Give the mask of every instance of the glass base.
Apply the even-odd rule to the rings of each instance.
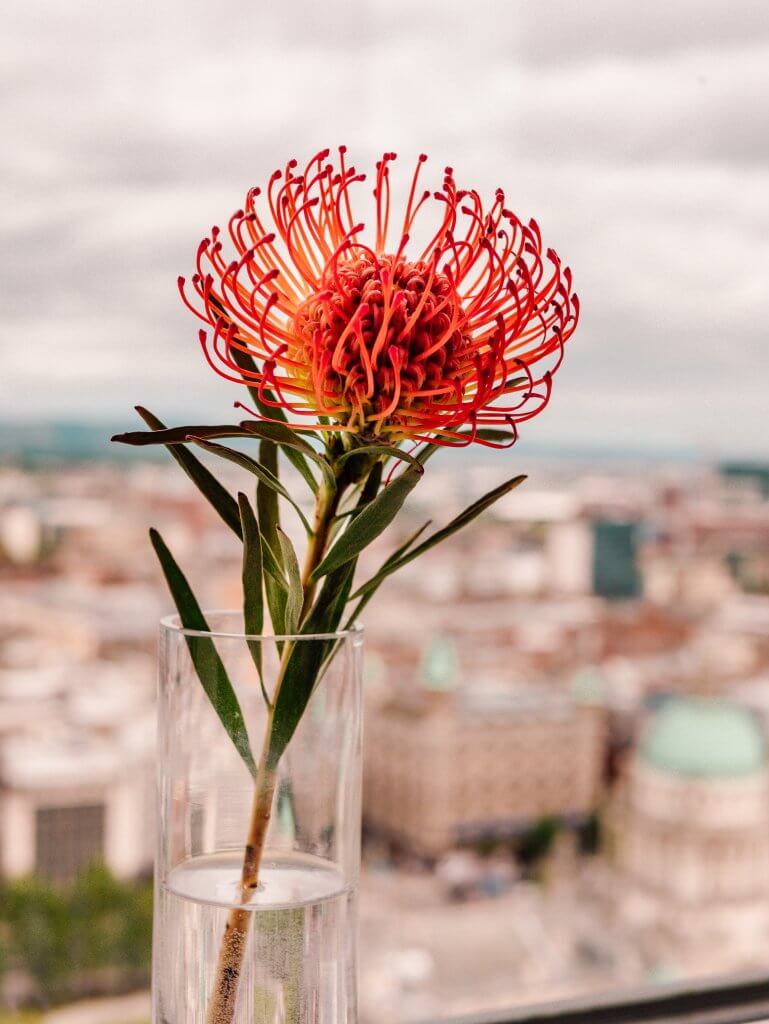
[[[354,933],[355,929],[354,891],[329,863],[305,856],[290,855],[279,859],[267,857],[262,867],[260,886],[246,906],[252,915],[247,948],[240,980],[235,1021],[239,1024],[296,1024],[311,1021],[320,1024],[337,1024],[350,1020],[355,1001]],[[155,1024],[203,1024],[227,916],[238,897],[241,862],[236,853],[194,857],[173,870],[160,890],[155,942]]]

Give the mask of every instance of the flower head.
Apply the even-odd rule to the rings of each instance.
[[[457,189],[452,168],[446,168],[440,191],[419,189],[425,155],[418,158],[401,217],[392,214],[390,170],[396,154],[387,152],[375,167],[372,235],[364,241],[365,224],[353,216],[354,192],[366,176],[347,164],[344,146],[333,163],[325,149],[298,172],[296,160],[272,175],[265,196],[258,187],[249,191],[244,207],[231,216],[227,233],[237,259],[225,260],[223,234],[217,226],[200,244],[192,283],[198,302],[187,299],[184,278],[178,280],[185,303],[212,329],[199,331],[208,362],[223,376],[257,390],[263,408],[283,408],[304,428],[351,432],[385,441],[428,440],[443,444],[490,443],[478,428],[508,426],[511,442],[517,435],[517,423],[538,414],[549,400],[553,375],[577,322],[580,303],[571,289],[571,274],[552,249],[544,250],[536,221],[523,222],[507,206],[501,188],[487,208],[475,190]]]

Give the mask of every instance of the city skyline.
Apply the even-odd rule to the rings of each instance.
[[[691,985],[725,971],[764,970],[768,883],[765,851],[769,838],[769,573],[766,475],[721,475],[706,467],[647,467],[646,472],[542,465],[526,486],[477,522],[471,535],[453,537],[398,574],[366,610],[364,800],[367,846],[361,889],[362,979],[361,1019],[370,1024],[403,1024],[518,1005],[653,985],[674,972]],[[150,520],[169,538],[205,608],[234,607],[241,593],[241,561],[236,540],[183,476],[161,463],[0,466],[0,633],[0,769],[4,821],[0,866],[8,884],[22,886],[32,870],[41,885],[67,885],[96,855],[122,883],[147,870],[151,856],[156,622],[171,603],[145,534]],[[426,517],[438,524],[488,486],[492,466],[475,464],[460,474],[436,460],[399,529],[408,533]],[[372,573],[399,537],[390,531],[366,557],[363,575]],[[416,979],[408,969],[415,949],[426,968]]]

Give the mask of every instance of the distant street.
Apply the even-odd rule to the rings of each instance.
[[[41,1024],[144,1024],[149,1021],[151,1009],[149,992],[142,992],[120,997],[79,1002],[50,1012],[42,1018]]]

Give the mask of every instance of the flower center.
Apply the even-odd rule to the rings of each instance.
[[[289,346],[292,375],[314,391],[325,414],[359,428],[367,424],[375,430],[385,420],[393,424],[420,423],[421,414],[438,404],[460,400],[466,383],[472,376],[471,340],[462,330],[467,320],[459,298],[448,277],[422,262],[411,263],[400,257],[368,254],[330,264],[323,276],[321,289],[306,299],[298,309],[293,322],[294,344]]]

